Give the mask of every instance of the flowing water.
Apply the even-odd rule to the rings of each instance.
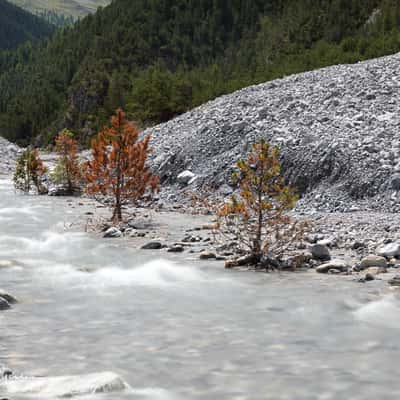
[[[0,363],[21,374],[39,376],[80,375],[113,370],[133,388],[125,393],[96,394],[88,398],[108,399],[160,399],[259,400],[399,399],[400,381],[398,377],[398,360],[400,356],[400,301],[380,282],[364,285],[339,277],[316,276],[314,272],[293,274],[264,274],[227,272],[218,264],[194,262],[183,257],[171,258],[118,246],[120,242],[94,239],[83,233],[64,232],[64,221],[72,220],[74,210],[66,206],[66,199],[15,195],[8,181],[0,181],[0,260],[16,260],[15,268],[0,270],[0,286],[21,299],[10,311],[0,313]],[[79,269],[95,266],[96,272],[86,273]]]

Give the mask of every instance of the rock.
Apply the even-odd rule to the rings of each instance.
[[[0,299],[2,298],[10,304],[14,304],[18,303],[17,299],[13,296],[5,291],[4,291],[0,289]]]
[[[395,286],[400,287],[400,275],[398,275],[394,277],[387,282],[392,286]]]
[[[183,185],[187,185],[192,181],[195,179],[195,174],[188,170],[185,171],[180,173],[177,178],[178,183],[182,184]]]
[[[373,274],[369,273],[368,272],[365,276],[364,280],[367,282],[369,281],[373,281],[375,280],[375,276]]]
[[[122,237],[122,233],[118,228],[114,227],[109,227],[105,232],[103,236],[105,238],[118,238]]]
[[[330,253],[328,248],[326,245],[320,244],[314,244],[309,247],[309,250],[312,255],[315,259],[323,261],[327,261],[331,259]]]
[[[38,399],[49,398],[66,398],[105,393],[113,393],[122,392],[130,389],[129,385],[121,378],[117,374],[110,372],[99,373],[77,376],[43,377],[25,377],[21,379],[11,377],[10,379],[0,381],[0,392],[4,395],[27,396],[34,397]]]
[[[362,270],[366,269],[370,267],[379,267],[386,268],[387,266],[387,261],[384,257],[380,256],[372,255],[368,255],[361,260],[360,267]]]
[[[343,260],[336,259],[332,260],[327,263],[321,265],[316,268],[316,272],[321,273],[329,273],[330,270],[337,270],[341,272],[347,272],[349,268],[349,264],[345,261]]]
[[[141,249],[146,250],[159,250],[163,248],[164,247],[162,243],[158,241],[152,241],[148,243],[141,247]]]
[[[2,311],[7,310],[11,308],[10,304],[4,299],[1,296],[0,298],[0,311]]]
[[[173,245],[172,247],[168,248],[168,250],[167,251],[171,253],[179,253],[184,252],[184,247],[181,245]]]
[[[199,258],[202,260],[206,260],[215,259],[217,258],[216,254],[210,251],[203,251],[202,253],[201,251]]]
[[[397,257],[400,256],[400,243],[396,242],[392,243],[390,243],[382,247],[377,250],[377,254],[380,256],[387,258]]]
[[[367,274],[372,275],[374,276],[380,274],[387,273],[387,271],[386,267],[370,267],[365,270],[366,275]]]

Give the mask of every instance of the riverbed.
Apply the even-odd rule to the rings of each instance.
[[[24,376],[82,375],[110,370],[122,377],[132,388],[125,392],[93,395],[88,398],[109,400],[128,399],[284,400],[399,399],[400,391],[397,369],[400,352],[400,300],[386,283],[360,284],[355,279],[320,275],[311,272],[287,273],[247,273],[226,271],[221,263],[196,261],[188,255],[171,255],[166,252],[147,252],[113,239],[100,239],[81,231],[66,229],[76,218],[76,209],[69,207],[66,199],[16,195],[9,180],[3,178],[0,182],[0,260],[13,260],[13,267],[0,270],[0,287],[18,297],[20,303],[0,315],[0,364]],[[16,400],[27,398],[12,396]]]

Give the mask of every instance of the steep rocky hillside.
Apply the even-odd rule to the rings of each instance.
[[[5,139],[0,136],[0,175],[8,175],[12,173],[15,167],[15,163],[17,159],[20,154],[21,150],[18,146],[9,142]]]
[[[229,95],[221,97],[175,119],[151,129],[156,154],[155,165],[165,181],[173,184],[178,174],[187,169],[198,175],[197,184],[203,183],[211,184],[225,192],[230,192],[225,184],[233,170],[235,161],[247,153],[250,144],[262,137],[281,148],[285,177],[304,196],[302,204],[324,210],[354,210],[356,205],[365,209],[383,209],[400,211],[400,54],[395,55],[353,65],[341,65],[292,76],[244,89]]]

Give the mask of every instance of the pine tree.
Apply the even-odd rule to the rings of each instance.
[[[112,197],[113,216],[112,220],[119,223],[122,219],[122,206],[129,202],[136,204],[147,192],[152,195],[158,188],[159,178],[152,174],[147,165],[148,154],[151,150],[149,146],[150,139],[149,135],[140,140],[138,128],[127,120],[125,113],[120,108],[112,118],[110,127],[105,127],[91,143],[92,159],[86,163],[85,177],[87,184],[87,193],[96,196],[100,195]]]
[[[35,149],[27,148],[17,161],[17,164],[13,179],[15,189],[23,192],[28,194],[34,187],[40,195],[46,193],[46,189],[43,185],[41,181],[41,177],[47,172],[47,169],[40,158],[38,151]]]

